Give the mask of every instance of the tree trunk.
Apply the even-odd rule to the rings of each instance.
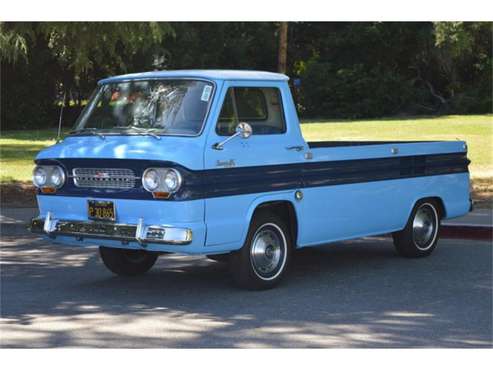
[[[279,39],[278,62],[278,72],[281,73],[286,73],[287,59],[287,39],[288,23],[286,22],[280,22],[279,33]]]

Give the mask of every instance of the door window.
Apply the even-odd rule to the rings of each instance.
[[[281,134],[286,132],[286,128],[279,89],[275,88],[239,87],[229,88],[227,92],[216,128],[217,135],[228,136],[233,135],[239,122],[246,122],[250,124],[254,135]]]

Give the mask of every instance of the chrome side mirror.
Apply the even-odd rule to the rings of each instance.
[[[240,122],[237,126],[234,134],[222,141],[223,142],[215,143],[212,147],[213,149],[218,150],[222,150],[225,144],[234,138],[238,136],[239,136],[244,139],[248,139],[252,134],[253,131],[251,125],[245,122]]]
[[[253,131],[251,125],[245,122],[242,122],[238,124],[236,128],[236,133],[238,133],[238,131],[243,139],[247,139],[251,136]]]

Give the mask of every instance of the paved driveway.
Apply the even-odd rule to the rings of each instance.
[[[297,253],[295,266],[289,280],[275,290],[257,292],[241,291],[232,286],[225,265],[202,258],[167,255],[160,257],[158,264],[145,276],[134,278],[121,278],[111,275],[100,262],[96,248],[84,249],[53,245],[48,242],[21,234],[1,237],[1,303],[0,344],[4,347],[262,347],[492,347],[492,248],[489,242],[442,240],[434,254],[427,259],[413,260],[397,257],[389,239],[375,238],[335,244],[322,249],[310,249]]]

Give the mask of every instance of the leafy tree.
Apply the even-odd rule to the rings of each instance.
[[[12,63],[17,61],[21,57],[26,58],[28,51],[28,39],[33,37],[32,29],[29,24],[22,23],[18,23],[16,27],[6,25],[4,22],[0,22],[0,60]]]
[[[303,80],[299,94],[303,114],[308,116],[341,117],[375,117],[392,114],[433,114],[449,112],[471,113],[476,112],[491,112],[491,37],[491,23],[461,23],[457,24],[424,22],[408,23],[365,22],[361,23],[296,23],[290,28],[295,30],[290,37],[289,54],[293,61],[292,72]]]
[[[165,42],[168,48],[167,61],[162,66],[170,69],[199,68],[255,69],[276,71],[277,62],[277,24],[269,22],[197,22],[189,23],[181,22],[171,24],[175,32],[175,36],[166,38]]]
[[[279,70],[280,35],[287,38],[286,74],[302,81],[295,90],[298,105],[303,116],[331,118],[376,117],[400,114],[480,113],[492,111],[492,22],[290,22],[286,31],[279,22],[184,22],[166,23],[144,22],[134,23],[90,22],[0,23],[1,103],[1,122],[3,129],[45,125],[53,126],[57,119],[57,105],[66,91],[67,100],[76,104],[65,109],[66,125],[72,124],[86,98],[100,78],[116,74],[157,69],[209,68]]]
[[[86,92],[90,85],[94,86],[95,80],[105,75],[126,72],[133,69],[131,63],[136,55],[147,57],[147,69],[152,66],[152,55],[164,52],[163,39],[174,32],[168,23],[142,22],[138,23],[126,22],[121,23],[99,22],[48,22],[44,23],[0,23],[0,37],[2,72],[2,126],[7,127],[18,127],[27,123],[41,125],[43,120],[45,125],[52,125],[54,120],[54,105],[61,96],[71,97],[81,105],[81,88]],[[68,110],[68,119],[73,120],[80,107],[72,114]],[[39,102],[43,102],[44,109],[40,110]],[[39,83],[39,79],[46,79],[46,83]],[[22,110],[16,109],[19,105],[24,106]]]
[[[492,58],[491,54],[492,46],[492,24],[488,22],[436,22],[434,26],[435,44],[433,59],[439,67],[439,71],[445,83],[443,88],[444,96],[452,104],[455,111],[466,113],[471,110],[491,111],[491,104]]]

